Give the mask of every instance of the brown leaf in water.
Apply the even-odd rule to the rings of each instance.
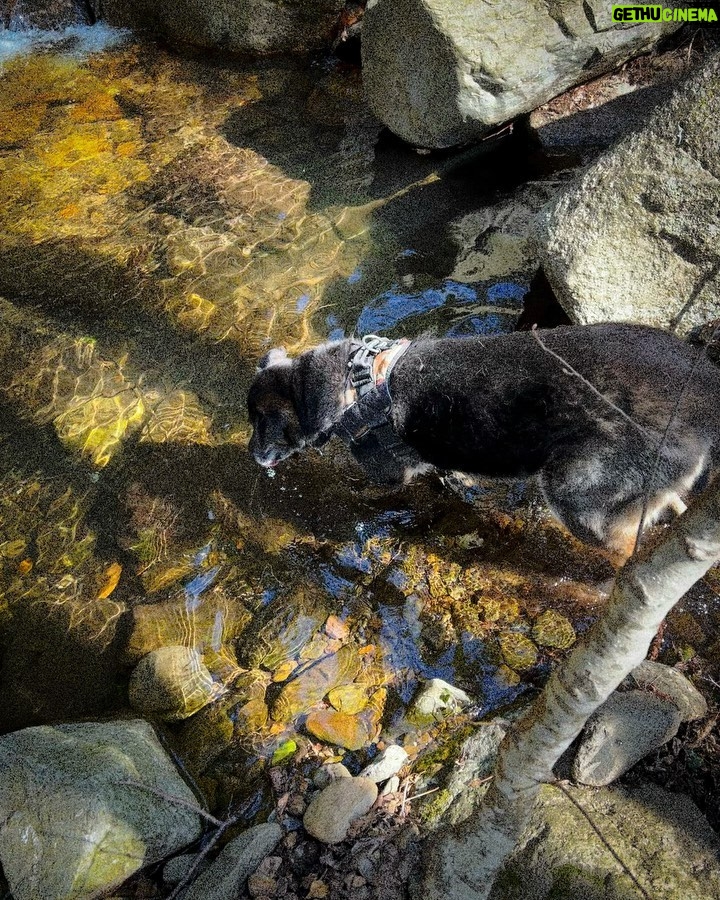
[[[122,567],[119,563],[114,562],[106,569],[103,575],[103,582],[96,599],[104,599],[109,597],[113,592],[117,586],[122,572]]]

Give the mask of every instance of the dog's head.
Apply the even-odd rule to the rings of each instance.
[[[306,443],[300,424],[293,393],[292,376],[292,363],[283,349],[273,349],[260,360],[256,376],[250,388],[248,396],[248,412],[253,431],[248,447],[259,465],[270,468],[302,449]]]

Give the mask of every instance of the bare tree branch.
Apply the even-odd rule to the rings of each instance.
[[[563,665],[556,669],[533,707],[503,741],[493,783],[476,815],[431,847],[423,888],[423,900],[486,900],[496,875],[512,850],[528,820],[541,784],[550,779],[553,765],[579,733],[588,718],[643,659],[662,620],[683,595],[720,559],[720,480],[716,481],[691,509],[676,519],[659,544],[634,556],[618,574],[605,612]]]

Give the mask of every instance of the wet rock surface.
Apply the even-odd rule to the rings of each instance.
[[[87,5],[80,0],[5,0],[0,6],[0,26],[15,31],[21,31],[31,28],[48,30],[65,28],[69,26],[92,24],[92,18]]]
[[[287,52],[304,52],[328,44],[345,0],[313,0],[308,4],[278,2],[271,0],[262,3],[246,0],[229,5],[218,0],[200,4],[194,0],[165,0],[149,3],[144,0],[93,0],[104,18],[113,24],[137,28],[147,28],[176,44],[255,54]]]
[[[0,759],[3,775],[0,787],[0,861],[15,899],[93,897],[121,883],[141,867],[161,860],[200,836],[200,818],[186,806],[162,800],[160,796],[178,797],[191,807],[197,805],[194,796],[179,775],[148,723],[138,720],[110,723],[89,723],[27,729],[0,738]]]

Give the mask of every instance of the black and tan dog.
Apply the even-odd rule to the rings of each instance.
[[[372,475],[398,481],[421,465],[488,478],[518,479],[536,476],[551,511],[578,537],[626,556],[631,550],[645,506],[645,524],[655,521],[667,509],[682,511],[689,492],[717,469],[720,458],[720,370],[677,337],[643,326],[607,324],[463,339],[420,339],[410,342],[346,341],[324,344],[290,361],[282,350],[271,351],[263,361],[249,392],[248,403],[253,432],[250,448],[259,465],[271,467],[306,446],[319,445],[337,433]]]

